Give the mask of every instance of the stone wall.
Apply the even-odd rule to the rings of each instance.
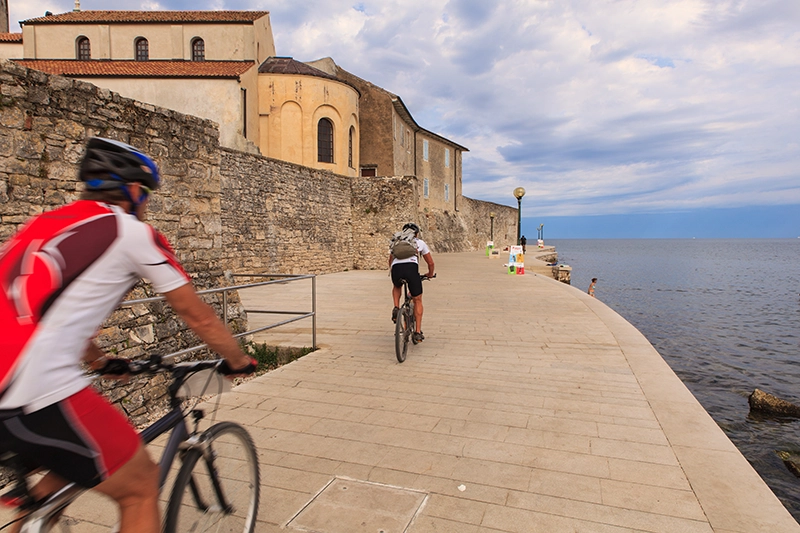
[[[80,188],[76,176],[87,138],[95,135],[113,138],[129,143],[152,155],[161,169],[164,184],[149,206],[149,221],[167,236],[198,289],[226,285],[223,273],[226,267],[222,244],[218,133],[215,123],[134,101],[87,83],[43,74],[4,60],[0,62],[0,242],[5,242],[30,216],[62,205],[77,198]],[[126,357],[140,356],[153,352],[164,353],[197,344],[197,340],[181,321],[177,320],[165,304],[159,302],[117,310],[99,332],[97,340],[104,350]],[[245,321],[235,295],[231,295],[232,328],[241,330]],[[125,409],[140,410],[141,404],[130,400],[131,391],[116,392]],[[134,291],[134,297],[151,296],[151,290],[141,282]],[[205,298],[219,310],[221,297]]]
[[[418,196],[417,179],[411,175],[401,177],[359,177],[352,180],[353,269],[388,269],[388,250],[390,237],[407,222],[419,222],[415,200]]]
[[[148,221],[167,236],[183,265],[200,289],[234,284],[225,272],[292,273],[326,273],[353,269],[387,269],[388,238],[408,221],[419,222],[425,239],[436,253],[482,249],[489,234],[489,211],[495,211],[495,240],[502,246],[510,223],[515,228],[516,209],[461,197],[459,212],[419,209],[420,184],[415,176],[351,178],[221,147],[216,123],[131,100],[91,84],[29,70],[7,60],[0,60],[0,242],[4,242],[31,216],[76,199],[81,188],[75,177],[87,137],[106,136],[137,146],[156,160],[162,173],[163,187],[149,200]],[[97,340],[104,350],[126,357],[137,357],[153,352],[166,353],[200,343],[163,301],[118,309],[100,330]],[[108,392],[134,419],[143,416],[144,406],[155,393],[138,385]],[[246,321],[236,294],[229,295],[229,327],[242,332]],[[134,299],[153,295],[149,286],[141,282],[133,291]],[[221,295],[205,297],[221,314]]]
[[[422,227],[427,237],[426,241],[438,252],[454,252],[483,249],[490,238],[492,227],[490,213],[494,213],[494,233],[495,247],[503,247],[515,243],[517,210],[503,205],[461,197],[459,212],[431,210],[425,210],[421,213]],[[508,227],[513,227],[513,235],[508,232]]]
[[[222,252],[226,257],[228,268],[235,272],[279,273],[294,274],[338,272],[353,268],[353,233],[351,225],[351,191],[350,178],[257,155],[221,149]]]

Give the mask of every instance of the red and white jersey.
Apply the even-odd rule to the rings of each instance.
[[[79,366],[89,341],[134,285],[145,277],[159,293],[171,291],[189,282],[189,278],[180,265],[165,238],[148,225],[116,206],[92,201],[78,201],[61,208],[38,215],[30,221],[0,249],[0,403],[0,409],[23,408],[25,412],[32,412],[64,399],[86,387],[90,381]]]

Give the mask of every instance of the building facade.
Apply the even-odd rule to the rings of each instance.
[[[0,33],[0,58],[5,59],[16,59],[22,57],[23,49],[23,42],[22,33],[9,33]]]
[[[22,21],[22,57],[19,62],[27,67],[86,81],[135,99],[215,121],[220,124],[220,141],[224,146],[253,151],[258,138],[257,66],[276,53],[267,11],[74,11]]]
[[[419,182],[419,208],[458,211],[461,192],[461,160],[466,148],[419,126],[400,97],[338,67],[330,58],[308,63],[276,56],[269,15],[267,11],[74,11],[21,21],[22,34],[0,34],[0,53],[27,67],[88,82],[126,97],[218,122],[220,145],[346,176],[416,176]]]
[[[258,70],[260,138],[259,146],[263,155],[314,168],[329,170],[337,174],[353,177],[358,175],[360,147],[359,110],[359,92],[352,86],[322,71],[287,57],[273,57],[262,63]]]
[[[419,207],[423,210],[433,209],[458,211],[462,187],[462,154],[469,149],[421,127],[414,119],[400,97],[342,69],[330,57],[307,63],[358,88],[361,95],[360,106],[361,142],[360,175],[365,176],[416,176],[419,181]]]

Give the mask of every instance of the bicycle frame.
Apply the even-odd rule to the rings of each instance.
[[[188,449],[201,445],[191,438],[197,431],[190,433],[186,420],[186,416],[181,408],[181,403],[176,394],[191,372],[180,367],[173,371],[174,379],[168,388],[171,400],[171,410],[139,433],[144,444],[149,444],[165,433],[171,432],[159,461],[159,490],[162,490],[175,459],[180,449]],[[22,523],[20,533],[41,533],[47,530],[53,520],[81,494],[89,490],[74,483],[69,483],[56,492],[42,500],[33,504],[31,513],[21,519]],[[195,372],[208,368],[212,368],[216,365],[208,361],[196,362]],[[203,418],[202,412],[194,409],[192,413],[196,422]],[[22,483],[27,490],[27,481],[23,479],[17,483]],[[16,472],[22,476],[24,472]]]

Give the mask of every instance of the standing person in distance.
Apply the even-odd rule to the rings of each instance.
[[[592,278],[591,282],[587,291],[587,292],[590,296],[594,298],[595,296],[595,287],[597,280],[597,278]]]
[[[107,358],[93,340],[101,326],[139,279],[147,278],[191,329],[213,350],[224,357],[229,374],[253,373],[256,362],[244,354],[236,341],[211,308],[199,298],[165,238],[144,221],[150,194],[161,185],[156,163],[134,147],[110,139],[92,138],[88,142],[78,175],[86,187],[79,200],[33,217],[0,250],[0,373],[0,452],[15,451],[26,464],[50,470],[31,491],[34,497],[43,498],[70,482],[101,492],[116,501],[120,510],[120,533],[158,533],[161,529],[158,502],[158,470],[130,422],[93,388],[80,363],[85,362],[92,370],[113,369],[122,374],[129,367],[124,359]]]
[[[525,236],[523,234],[520,239],[520,245],[521,245],[523,250],[523,254],[527,253],[526,252],[526,248],[527,240]]]
[[[393,284],[392,295],[393,300],[392,321],[397,320],[402,292],[402,278],[408,282],[409,292],[414,303],[415,331],[412,335],[412,339],[416,344],[425,339],[422,330],[423,305],[422,300],[422,281],[419,271],[419,258],[420,254],[428,266],[427,278],[434,278],[434,263],[429,246],[419,237],[419,227],[413,223],[408,223],[403,226],[403,231],[408,230],[413,231],[417,252],[410,257],[402,259],[396,258],[390,251],[389,262]]]

